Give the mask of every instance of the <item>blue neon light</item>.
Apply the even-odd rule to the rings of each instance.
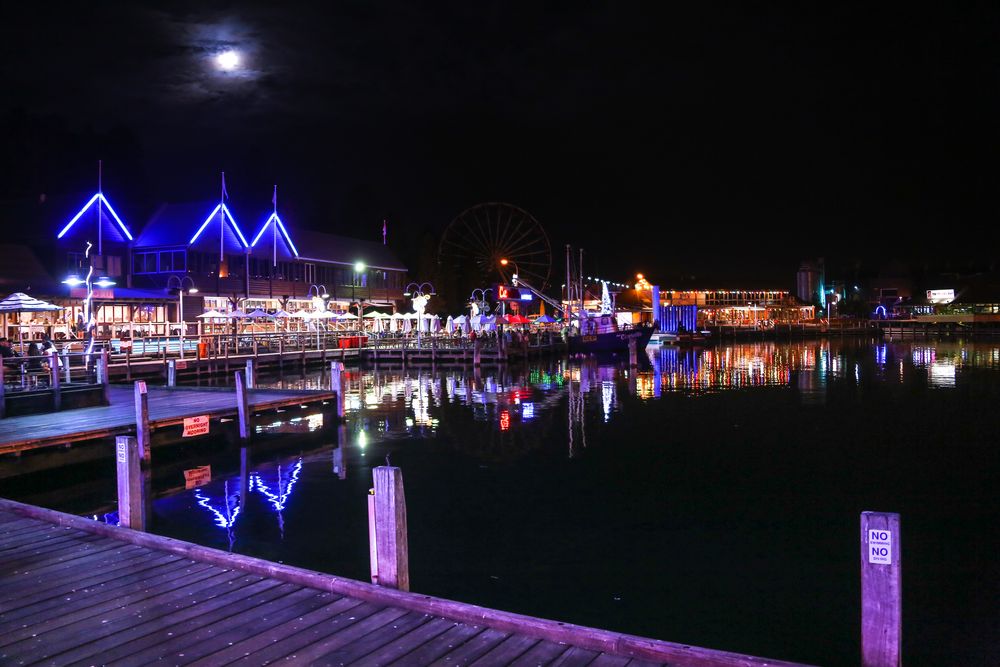
[[[272,213],[272,214],[261,228],[251,244],[251,247],[255,247],[265,231],[272,223],[276,223],[279,230],[281,232],[284,239],[295,256],[298,257],[299,253],[291,240],[290,236],[280,219],[276,213]]]
[[[108,200],[102,193],[98,192],[91,198],[57,235],[57,239],[61,239],[69,230],[98,199],[106,206],[128,240],[132,241],[133,237],[121,219],[115,211]]]
[[[278,467],[279,477],[277,488],[277,493],[271,492],[263,483],[260,475],[256,472],[252,474],[251,483],[251,489],[258,491],[268,499],[276,511],[280,512],[285,509],[285,504],[293,489],[297,481],[304,461],[300,458],[292,469],[291,474],[284,489],[281,488],[282,482],[280,475],[280,466]]]
[[[249,248],[250,244],[246,240],[233,217],[227,207],[223,204],[218,204],[212,211],[197,231],[188,244],[193,245],[202,232],[212,220],[221,208],[226,219],[227,218],[242,244],[244,248]]]

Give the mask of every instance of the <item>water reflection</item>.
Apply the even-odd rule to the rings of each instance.
[[[551,362],[472,371],[411,368],[407,370],[353,369],[344,372],[346,419],[344,442],[364,450],[371,442],[443,436],[461,451],[489,461],[513,460],[552,436],[552,425],[563,408],[568,456],[577,456],[588,444],[588,416],[607,424],[620,412],[620,393],[644,400],[655,400],[676,392],[694,396],[725,391],[752,391],[768,388],[784,388],[796,392],[802,405],[823,405],[833,384],[860,386],[871,381],[901,384],[912,379],[933,388],[953,388],[960,384],[963,371],[976,368],[1000,368],[1000,346],[992,343],[952,342],[889,342],[848,339],[734,344],[706,348],[668,347],[647,349],[649,364],[637,371],[592,360]],[[314,373],[260,384],[284,388],[326,388],[326,374]],[[332,467],[340,474],[345,474],[342,453]],[[314,418],[307,428],[321,427],[321,415]],[[272,428],[288,428],[277,421]]]

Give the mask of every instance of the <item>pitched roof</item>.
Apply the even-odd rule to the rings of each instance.
[[[360,260],[371,268],[405,271],[405,267],[388,247],[380,243],[309,230],[294,230],[295,240],[300,252],[300,258],[305,260],[351,265]]]
[[[139,248],[148,247],[183,246],[206,243],[211,239],[218,239],[219,211],[219,203],[214,201],[201,201],[199,202],[173,203],[161,205],[146,224],[136,240],[135,247]],[[241,251],[249,245],[227,203],[225,207],[225,222],[223,234],[227,251]]]

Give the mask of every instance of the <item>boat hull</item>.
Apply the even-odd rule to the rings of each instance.
[[[647,345],[653,332],[652,327],[639,327],[639,328],[572,337],[568,338],[568,349],[571,354],[605,354],[628,353],[629,341],[636,340],[637,350],[643,350]]]

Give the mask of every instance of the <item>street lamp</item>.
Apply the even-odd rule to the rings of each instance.
[[[509,260],[507,258],[503,258],[499,261],[501,265],[506,267],[509,264],[513,264],[514,268],[514,272],[512,276],[512,285],[516,287],[519,273],[519,268],[516,262],[517,261]],[[501,270],[501,276],[503,273]]]
[[[486,314],[487,311],[486,294],[493,291],[489,288],[485,289],[477,288],[472,291],[470,298],[470,308],[473,303],[478,306],[481,313]],[[477,300],[477,293],[479,294],[479,298]]]
[[[411,282],[406,287],[403,295],[414,300],[420,299],[421,303],[418,310],[417,304],[414,304],[415,311],[418,315],[417,324],[417,347],[421,347],[421,326],[423,319],[423,312],[426,301],[423,297],[428,297],[436,295],[435,287],[429,282],[425,282],[421,283]],[[428,289],[425,293],[424,289],[425,285]]]
[[[311,284],[307,292],[307,297],[312,297],[314,298],[313,302],[314,306],[317,305],[315,299],[319,299],[323,309],[317,309],[320,313],[326,310],[327,304],[326,300],[330,297],[325,285],[321,285]],[[319,348],[320,342],[319,329],[319,325],[317,322],[316,328],[317,351]],[[315,291],[315,295],[313,295],[313,291]]]
[[[187,291],[190,294],[196,294],[198,290],[194,283],[193,278],[187,275],[180,277],[176,275],[170,275],[168,279],[166,287],[168,291],[172,289],[177,289],[178,293],[179,301],[178,319],[181,326],[180,333],[180,359],[184,360],[184,342],[186,330],[186,322],[183,309],[184,281],[190,282],[190,286]],[[173,280],[177,283],[177,287],[172,287]],[[96,284],[101,285],[100,281]],[[169,338],[169,330],[167,334]]]
[[[356,301],[356,289],[358,281],[358,276],[364,273],[366,269],[366,264],[362,261],[359,260],[354,263],[354,276],[352,282],[352,301],[357,302],[359,311],[358,315],[359,319],[359,330],[363,325],[363,307],[361,303]]]

